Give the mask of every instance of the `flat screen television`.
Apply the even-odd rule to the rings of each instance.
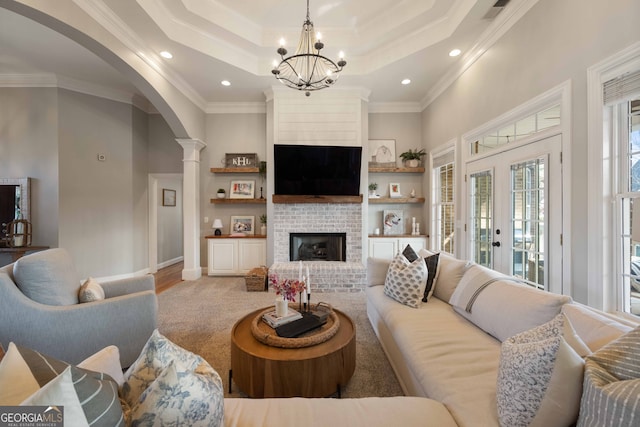
[[[356,196],[360,194],[360,179],[362,147],[346,146],[325,146],[287,145],[275,144],[274,149],[274,194],[279,195],[345,196]]]

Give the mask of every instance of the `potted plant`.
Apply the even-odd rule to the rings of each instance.
[[[261,225],[261,233],[262,235],[266,235],[267,227],[266,228],[267,220],[267,216],[266,214],[262,214],[259,218]]]
[[[378,184],[376,183],[370,183],[368,186],[369,191],[369,195],[371,196],[375,196],[376,195],[376,191],[378,187]]]
[[[418,167],[422,157],[426,154],[424,149],[417,150],[419,149],[412,150],[414,149],[409,149],[409,150],[400,154],[401,159],[404,161],[407,167]]]
[[[225,198],[226,194],[226,193],[225,189],[221,188],[220,187],[217,191],[217,197],[221,199]]]

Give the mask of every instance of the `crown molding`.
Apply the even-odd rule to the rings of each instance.
[[[148,45],[132,31],[130,27],[123,22],[102,0],[72,0],[74,3],[106,29],[110,33],[126,46],[134,54],[144,61],[148,65],[179,90],[186,97],[203,111],[206,106],[206,101],[182,78],[167,67],[162,67],[162,61]],[[149,55],[144,53],[149,51]]]
[[[452,67],[428,92],[420,103],[422,111],[424,110],[450,86],[505,34],[539,1],[537,0],[513,0],[495,19],[479,38],[478,42],[475,44],[456,66]]]
[[[136,94],[99,85],[50,73],[43,73],[39,74],[0,74],[0,87],[27,88],[59,88],[68,90],[113,101],[132,105],[145,112],[151,114],[154,110],[152,106],[147,99]]]
[[[266,114],[266,102],[211,102],[207,104],[205,112],[208,114]]]

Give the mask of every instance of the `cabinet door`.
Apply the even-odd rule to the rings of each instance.
[[[246,240],[240,240],[238,243],[238,273],[246,273],[253,268],[266,264],[266,241],[263,239],[250,239]]]
[[[416,253],[421,249],[427,249],[427,241],[426,237],[413,237],[411,238],[400,238],[398,241],[398,247],[400,251],[403,251],[406,246],[410,245]]]
[[[394,238],[369,238],[369,257],[388,259],[390,260],[394,258],[398,251],[398,240]]]
[[[238,260],[238,244],[237,240],[229,239],[209,239],[208,252],[208,274],[212,275],[216,274],[223,275],[230,275],[237,274]]]

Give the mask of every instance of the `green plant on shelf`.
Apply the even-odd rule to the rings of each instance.
[[[371,191],[373,191],[377,190],[378,186],[378,184],[376,183],[371,183],[368,185],[368,189]]]
[[[265,214],[261,214],[263,215],[260,215],[259,219],[261,224],[262,224],[266,225],[267,223],[267,215]]]
[[[424,149],[418,150],[419,149],[412,150],[414,149],[409,149],[409,150],[400,154],[400,158],[404,161],[413,160],[421,160],[421,159],[426,153]]]

